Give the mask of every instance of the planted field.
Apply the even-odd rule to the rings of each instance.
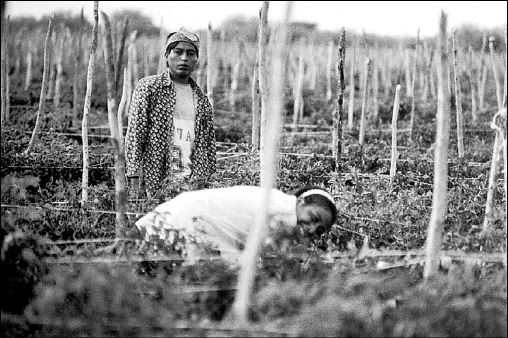
[[[117,152],[108,119],[102,16],[91,89],[86,86],[93,26],[87,22],[81,31],[65,25],[56,18],[45,48],[47,22],[3,35],[3,70],[1,153],[2,329],[9,336],[287,336],[506,336],[506,42],[479,36],[480,46],[470,46],[466,39],[450,40],[447,64],[438,63],[440,37],[397,43],[397,47],[383,46],[377,38],[344,34],[342,67],[338,51],[339,33],[328,41],[313,39],[289,24],[283,81],[282,122],[276,154],[276,187],[286,193],[305,185],[318,185],[330,191],[340,214],[331,231],[313,242],[282,230],[269,234],[272,240],[262,243],[246,322],[238,322],[232,313],[241,267],[230,266],[216,256],[203,261],[186,261],[178,238],[171,247],[157,241],[143,243],[133,223],[160,203],[188,190],[261,184],[260,152],[253,142],[253,113],[262,109],[263,93],[253,89],[258,80],[258,41],[245,38],[229,39],[213,28],[208,40],[202,31],[198,70],[192,75],[213,103],[218,171],[207,181],[168,180],[159,199],[129,195],[125,205],[126,224],[120,223],[115,179]],[[161,70],[159,35],[133,34],[128,24],[122,39],[124,20],[113,20],[114,59],[118,81],[117,104],[123,83],[132,92],[138,80]],[[447,155],[446,198],[437,273],[426,276],[426,246],[435,195],[438,112],[445,104],[450,114]],[[83,199],[83,142],[88,143],[87,199]],[[342,78],[344,86],[340,129],[336,115]],[[82,138],[83,110],[88,109],[87,141]],[[267,63],[274,59],[275,39],[269,38]],[[125,135],[128,115],[118,114],[125,126],[118,129]],[[448,100],[440,103],[440,89],[448,92]],[[36,137],[31,150],[26,151],[35,131]],[[88,108],[85,101],[85,92],[91,93]],[[16,28],[21,23],[4,21]]]

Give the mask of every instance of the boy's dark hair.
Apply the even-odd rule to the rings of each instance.
[[[307,204],[316,204],[325,208],[329,210],[332,216],[332,221],[326,231],[329,231],[330,229],[336,221],[338,216],[338,212],[337,208],[334,203],[324,196],[317,194],[313,194],[304,197],[304,202]],[[293,191],[293,196],[294,194],[297,198],[306,192],[310,190],[316,189],[321,190],[328,193],[326,190],[320,187],[311,185],[307,185]]]

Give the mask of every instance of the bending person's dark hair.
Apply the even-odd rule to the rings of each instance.
[[[326,197],[319,194],[313,194],[304,197],[304,202],[307,204],[315,204],[323,207],[324,208],[329,210],[332,216],[332,221],[329,225],[326,231],[329,231],[330,229],[336,221],[338,216],[338,211],[335,205],[331,200]],[[320,187],[312,185],[308,185],[297,189],[292,192],[297,198],[306,192],[311,190],[316,189],[323,191],[329,194],[326,190]]]

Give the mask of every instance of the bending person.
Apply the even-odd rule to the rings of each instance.
[[[233,186],[233,187],[210,189],[187,192],[182,193],[171,200],[161,204],[135,223],[144,240],[161,239],[168,245],[174,245],[180,236],[185,239],[185,248],[187,259],[195,260],[209,255],[210,249],[225,259],[231,261],[236,262],[244,248],[248,235],[255,225],[256,216],[260,212],[263,201],[263,189],[256,186]],[[323,189],[313,186],[307,186],[297,190],[292,194],[288,194],[276,189],[271,190],[271,204],[268,211],[271,220],[269,226],[273,229],[279,226],[297,227],[301,234],[310,238],[316,238],[330,230],[337,217],[337,209],[331,195]]]

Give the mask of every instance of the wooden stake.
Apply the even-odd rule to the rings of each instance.
[[[81,57],[81,53],[82,45],[81,47],[82,37],[82,28],[84,25],[84,8],[82,7],[81,11],[80,20],[80,24],[77,35],[77,44],[75,52],[75,58],[73,84],[73,121],[78,121],[79,117],[80,104],[79,99],[80,86],[79,85],[80,81],[79,81]]]
[[[447,162],[450,124],[450,102],[448,89],[446,83],[445,71],[449,67],[446,30],[447,30],[447,15],[441,11],[440,27],[440,31],[438,39],[438,55],[437,60],[438,86],[437,127],[434,170],[434,182],[431,217],[428,232],[426,243],[426,255],[424,273],[424,277],[426,281],[438,272],[441,251],[442,233],[447,211],[447,202],[448,166]]]
[[[260,98],[259,81],[258,77],[259,75],[259,71],[257,65],[257,61],[253,71],[252,82],[252,87],[251,91],[252,103],[252,132],[251,137],[252,149],[255,150],[259,149],[260,127],[260,120],[261,116],[260,107]]]
[[[61,108],[61,100],[62,96],[61,94],[63,79],[63,60],[64,46],[66,41],[66,37],[64,33],[64,25],[60,23],[60,37],[55,46],[56,62],[55,88],[53,100],[55,109],[58,113]]]
[[[120,153],[124,154],[124,140],[123,129],[124,131],[123,122],[123,118],[126,114],[125,112],[127,105],[127,101],[129,97],[130,85],[128,72],[129,72],[127,67],[125,67],[123,72],[123,76],[124,81],[123,81],[121,101],[120,101],[117,114],[118,129],[119,135],[118,140],[119,138],[119,149]]]
[[[333,117],[333,125],[334,129],[333,134],[333,155],[335,159],[335,171],[339,174],[341,171],[341,165],[342,147],[343,135],[342,130],[344,110],[344,104],[343,100],[345,87],[344,75],[345,53],[346,42],[345,29],[342,27],[338,48],[338,79],[337,102]]]
[[[397,83],[395,94],[394,104],[393,108],[392,117],[392,146],[391,155],[390,178],[390,185],[392,185],[395,177],[396,171],[396,162],[398,157],[397,146],[397,124],[398,116],[400,105],[400,93],[401,85]]]
[[[122,67],[123,57],[127,35],[129,19],[127,15],[123,20],[121,33],[121,37],[119,43],[117,56],[115,64],[115,76],[114,81],[115,94],[118,100],[120,76]]]
[[[269,94],[268,89],[268,80],[267,63],[266,52],[268,41],[268,19],[269,1],[263,1],[263,4],[259,14],[260,18],[258,34],[258,40],[259,84],[259,89],[261,101],[260,135],[260,147],[264,147],[264,138],[267,114]]]
[[[326,98],[328,102],[332,99],[331,78],[331,74],[333,59],[333,50],[334,44],[333,40],[328,42],[328,53],[326,69]]]
[[[6,51],[5,58],[6,65],[5,82],[5,119],[6,121],[10,121],[10,85],[11,79],[10,70],[10,66],[9,47],[8,40],[6,40],[7,52]],[[6,39],[7,39],[10,34],[8,30],[10,15],[9,15],[6,23],[7,31],[7,35]]]
[[[94,23],[92,31],[92,36],[89,60],[87,73],[86,92],[83,109],[82,128],[83,161],[82,184],[82,192],[81,203],[83,204],[88,201],[89,157],[88,127],[88,120],[91,104],[91,98],[95,65],[95,58],[97,46],[98,26],[98,13],[99,1],[94,1]]]
[[[349,92],[348,113],[348,129],[351,130],[353,129],[354,107],[355,91],[355,80],[354,76],[355,72],[355,68],[356,60],[355,61],[356,48],[353,48],[353,52],[350,65],[350,71]]]
[[[150,76],[151,72],[150,71],[150,50],[145,46],[142,51],[143,67],[144,73],[144,77]]]
[[[304,73],[304,65],[305,45],[304,38],[300,38],[299,49],[300,49],[299,54],[298,68],[298,72],[295,91],[295,97],[293,109],[293,125],[296,125],[298,123],[300,112],[303,108],[303,95]]]
[[[405,57],[404,61],[405,69],[405,75],[406,91],[406,95],[408,98],[412,97],[411,86],[411,77],[410,68],[411,70],[410,62],[410,58],[409,51],[407,48],[405,51]]]
[[[212,72],[215,66],[213,58],[212,43],[213,45],[213,33],[211,24],[209,21],[208,25],[207,38],[207,96],[212,107],[214,107],[213,94],[213,77]]]
[[[50,62],[49,58],[50,40],[52,34],[54,14],[49,18],[48,29],[45,41],[44,54],[43,77],[41,87],[41,91],[35,126],[32,134],[31,139],[27,148],[23,153],[24,157],[25,156],[29,155],[37,140],[39,130],[40,126],[40,118],[41,114],[44,114],[45,106],[45,102],[47,86],[48,77]]]
[[[503,94],[502,107],[506,107],[507,103],[507,91],[508,81],[507,76],[508,66],[507,62],[508,52],[508,44],[507,31],[505,28],[505,55],[504,62],[505,60],[504,73],[504,90]]]
[[[365,66],[365,70],[363,90],[362,104],[361,113],[360,123],[359,140],[359,144],[363,147],[364,142],[366,115],[368,96],[369,91],[368,90],[370,81],[371,66],[371,62],[370,58],[367,58]]]
[[[310,52],[310,59],[307,60],[308,64],[308,89],[314,93],[316,85],[317,69],[315,61],[316,56],[313,54],[315,53],[317,49],[311,37],[311,40],[307,47]],[[302,119],[303,117],[303,105],[302,107]]]
[[[116,237],[125,237],[124,233],[126,229],[127,220],[125,216],[127,196],[125,172],[125,162],[124,153],[122,152],[120,132],[118,128],[118,113],[114,89],[114,76],[113,53],[113,49],[111,33],[111,26],[108,15],[101,11],[104,23],[103,39],[104,38],[104,54],[106,74],[107,94],[108,119],[111,135],[111,140],[114,150],[115,176],[115,198],[116,220]]]
[[[4,121],[8,121],[7,103],[8,97],[8,91],[7,87],[8,77],[8,50],[9,52],[8,43],[8,25],[10,16],[9,14],[4,22],[2,17],[2,31],[1,42],[2,46],[1,51],[1,124],[3,125]]]
[[[29,38],[27,49],[26,62],[26,75],[25,79],[24,90],[26,91],[28,90],[31,83],[32,77],[32,61],[33,56],[32,54],[33,50],[32,43]]]
[[[489,38],[489,47],[491,59],[492,69],[494,77],[496,89],[496,99],[497,97],[498,110],[501,110],[503,106],[503,96],[502,92],[503,90],[501,86],[495,60],[494,45],[495,38],[492,36],[490,37]]]
[[[372,121],[376,124],[378,123],[379,113],[379,105],[378,101],[379,89],[379,75],[378,68],[379,58],[377,59],[373,59],[372,62],[372,104],[373,108],[372,113]],[[378,50],[378,48],[375,49]],[[376,55],[379,56],[379,54]]]
[[[126,95],[126,105],[124,110],[122,114],[122,119],[125,120],[128,113],[130,109],[131,100],[132,96],[132,88],[135,88],[138,80],[137,75],[137,58],[136,45],[137,29],[131,32],[129,39],[129,46],[127,52],[128,57],[127,72],[127,79],[123,81],[125,81],[128,83]]]
[[[437,92],[434,75],[433,70],[436,67],[432,66],[436,63],[433,59],[429,60],[429,80],[430,90],[431,96],[433,100],[437,100]],[[434,46],[432,49],[432,55],[436,54],[435,53]]]
[[[479,104],[480,110],[484,111],[486,107],[484,102],[485,94],[486,78],[488,73],[488,69],[485,61],[486,57],[487,40],[487,36],[486,32],[483,32],[482,39],[482,49],[480,61],[480,66],[478,74],[479,100]]]
[[[415,113],[415,86],[418,66],[419,44],[420,43],[419,38],[420,29],[418,28],[417,32],[417,36],[415,48],[413,68],[412,70],[410,96],[411,105],[410,124],[410,133],[409,137],[412,138],[414,125]]]
[[[453,59],[454,71],[454,86],[455,90],[456,112],[456,122],[458,154],[459,159],[463,159],[464,155],[463,134],[463,125],[462,102],[462,97],[460,85],[460,81],[459,76],[460,70],[458,66],[458,53],[456,39],[456,30],[454,30],[452,40],[454,60]]]
[[[494,219],[494,193],[496,188],[497,182],[496,178],[498,177],[500,157],[503,152],[503,150],[506,146],[506,108],[505,108],[497,112],[492,119],[491,126],[495,131],[495,139],[493,149],[492,161],[490,167],[488,186],[484,220],[482,230],[483,235],[488,232]],[[505,126],[504,133],[502,128],[496,123],[498,118],[501,119],[501,125]]]
[[[56,66],[54,58],[55,54],[56,38],[56,31],[53,31],[51,36],[50,43],[51,46],[48,51],[50,53],[49,58],[49,72],[47,90],[46,96],[46,100],[50,100],[53,99],[54,93],[54,88],[56,76]]]
[[[287,24],[289,20],[292,4],[291,2],[287,2],[285,16],[279,32],[279,37],[278,42],[275,47],[271,70],[272,76],[271,86],[270,105],[271,111],[268,116],[268,120],[266,134],[264,140],[265,144],[264,151],[260,153],[261,169],[261,186],[263,190],[264,199],[254,227],[247,239],[245,250],[241,258],[242,266],[238,280],[238,290],[233,308],[233,314],[240,323],[248,323],[248,312],[257,263],[257,257],[260,250],[261,244],[266,232],[266,227],[270,220],[268,213],[271,197],[270,198],[272,188],[275,182],[276,174],[276,158],[282,115],[284,98],[283,77],[282,70],[285,69],[284,49],[286,48],[287,30]]]
[[[474,53],[473,49],[471,45],[469,45],[468,73],[471,91],[471,110],[473,123],[477,122],[478,115],[477,106],[477,99],[478,91],[476,79],[477,75],[473,60],[474,60]]]
[[[157,46],[155,50],[156,54],[158,57],[157,74],[160,74],[165,71],[166,67],[166,60],[165,56],[166,40],[165,31],[163,27],[163,18],[162,15],[160,21],[159,40]]]
[[[229,95],[229,101],[230,107],[234,112],[236,103],[236,98],[238,87],[239,81],[238,81],[240,70],[241,63],[241,59],[239,56],[232,67],[231,78],[231,85]]]

